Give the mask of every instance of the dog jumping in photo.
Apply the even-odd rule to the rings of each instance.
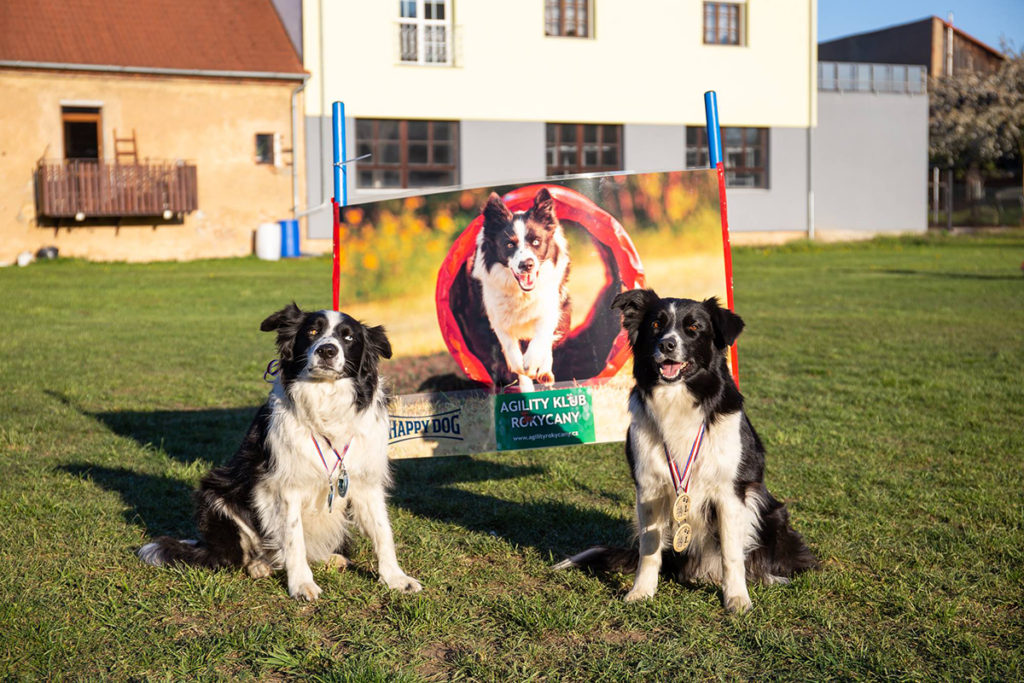
[[[554,384],[553,350],[568,334],[570,323],[570,303],[568,284],[570,261],[567,241],[555,213],[554,200],[546,187],[536,193],[532,206],[527,211],[511,212],[496,192],[491,194],[483,210],[484,222],[478,237],[471,273],[480,284],[485,312],[503,353],[508,370],[517,377],[522,391],[533,391],[533,379],[542,384]],[[524,352],[520,342],[527,344]]]
[[[137,552],[144,561],[157,567],[177,563],[213,568],[242,566],[254,578],[268,577],[273,570],[285,568],[289,595],[298,599],[314,601],[322,592],[312,576],[309,562],[323,562],[340,569],[349,563],[340,553],[353,521],[371,540],[377,557],[380,580],[393,590],[419,592],[422,586],[399,567],[384,497],[391,481],[387,452],[388,420],[385,396],[378,375],[378,358],[391,358],[391,347],[382,327],[368,327],[338,311],[303,312],[293,303],[262,321],[261,331],[276,331],[280,371],[266,403],[259,410],[232,460],[205,475],[195,496],[199,541],[158,537]]]
[[[622,322],[632,347],[635,384],[628,401],[631,418],[626,440],[626,454],[636,489],[636,517],[639,551],[596,546],[555,565],[559,569],[576,566],[602,571],[636,571],[635,583],[625,598],[629,602],[654,596],[660,572],[684,582],[706,580],[721,586],[726,610],[739,614],[752,608],[747,583],[751,579],[768,584],[786,583],[797,573],[817,566],[816,559],[790,524],[787,508],[770,494],[764,483],[764,447],[743,409],[743,399],[727,368],[726,352],[745,326],[741,318],[712,298],[701,301],[658,297],[652,290],[632,290],[619,294],[611,305],[622,311]]]

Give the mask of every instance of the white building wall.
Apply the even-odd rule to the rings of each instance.
[[[460,183],[475,186],[544,176],[544,124],[550,121],[623,124],[623,168],[636,171],[685,167],[685,125],[704,121],[703,92],[717,90],[721,125],[771,127],[773,138],[813,126],[816,114],[816,0],[747,0],[745,46],[704,45],[702,36],[703,4],[702,0],[593,0],[591,38],[550,37],[544,36],[544,3],[538,0],[497,3],[492,0],[453,0],[454,66],[426,66],[399,62],[397,0],[303,0],[304,61],[311,77],[306,88],[309,206],[331,197],[330,126],[320,126],[321,112],[329,118],[331,101],[344,101],[349,122],[349,156],[354,156],[354,118],[448,119],[460,121]],[[805,210],[798,224],[785,229],[806,229],[806,179],[802,196],[794,198],[789,180],[806,174],[806,153],[772,144],[771,178],[787,179],[784,194],[771,189],[730,191],[733,230],[766,229],[764,207],[786,207],[785,218],[797,218],[793,205]],[[354,168],[349,174],[349,202],[361,202],[416,190],[374,191],[356,189]],[[310,234],[321,237],[330,235],[330,214],[324,210],[309,219]]]

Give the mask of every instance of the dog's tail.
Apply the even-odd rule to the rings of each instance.
[[[145,563],[158,567],[177,564],[182,564],[210,568],[218,568],[220,564],[209,550],[194,540],[180,540],[165,536],[160,536],[140,548],[137,554]]]
[[[561,570],[571,568],[580,568],[591,571],[630,573],[635,572],[638,564],[638,550],[634,548],[623,548],[598,545],[583,551],[560,562],[553,566],[553,570]]]

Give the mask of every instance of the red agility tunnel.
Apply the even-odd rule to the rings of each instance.
[[[629,236],[617,220],[584,195],[564,187],[550,184],[536,184],[513,189],[501,198],[512,212],[529,210],[539,189],[547,188],[554,200],[556,216],[563,225],[576,224],[588,233],[605,266],[605,284],[583,321],[572,328],[568,336],[553,350],[556,381],[601,379],[614,376],[629,356],[628,341],[620,326],[618,313],[610,309],[611,300],[622,291],[644,286],[643,267]],[[440,268],[435,297],[439,328],[451,354],[469,379],[493,386],[504,362],[479,300],[476,283],[469,275],[467,266],[474,254],[478,237],[483,225],[483,215],[478,215],[454,242]],[[571,274],[568,286],[572,294]]]

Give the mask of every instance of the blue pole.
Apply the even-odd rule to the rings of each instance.
[[[718,164],[722,161],[722,151],[720,130],[718,116],[716,91],[707,91],[704,96],[705,103],[707,136],[709,151],[709,160],[711,168],[716,168]]]
[[[345,158],[345,150],[346,146],[345,135],[346,131],[344,103],[334,101],[332,111],[333,135],[333,163],[334,197],[335,202],[342,206],[347,205],[347,168],[342,163]]]

